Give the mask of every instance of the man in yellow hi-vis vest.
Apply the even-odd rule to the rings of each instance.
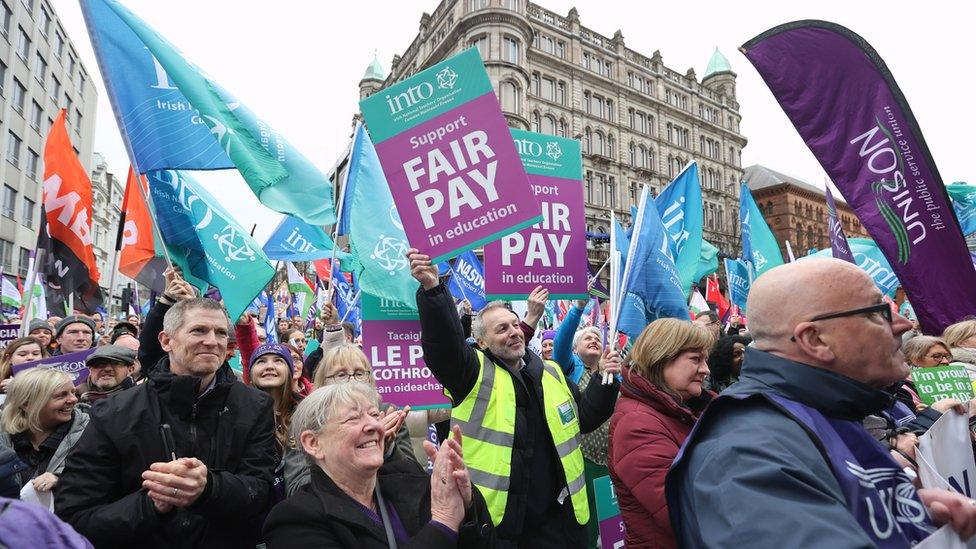
[[[585,525],[596,518],[589,515],[579,435],[596,429],[611,416],[619,387],[616,380],[604,386],[597,375],[581,396],[575,384],[568,383],[556,362],[546,361],[527,349],[518,316],[500,302],[491,303],[475,315],[471,330],[479,348],[468,346],[452,295],[438,280],[438,270],[427,257],[414,249],[409,252],[412,274],[421,284],[417,297],[425,362],[453,401],[452,423],[461,426],[464,437],[464,459],[473,482],[487,502],[501,547],[550,548],[585,548],[587,536]],[[606,368],[612,374],[620,370],[616,365]]]

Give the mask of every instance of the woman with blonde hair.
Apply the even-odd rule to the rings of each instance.
[[[64,372],[48,368],[36,367],[17,374],[8,387],[7,397],[0,419],[0,446],[12,449],[26,466],[19,474],[19,482],[22,487],[30,481],[37,492],[49,492],[54,488],[64,468],[66,456],[81,436],[90,419],[87,413],[76,406],[78,402],[71,376]]]
[[[953,324],[945,328],[942,338],[948,346],[953,360],[964,364],[972,381],[976,381],[976,319],[968,319]]]
[[[12,369],[15,366],[47,357],[48,353],[41,342],[32,337],[22,337],[9,342],[0,355],[0,404],[3,404],[3,395],[12,379],[13,374]]]
[[[670,523],[665,495],[665,476],[681,445],[687,437],[704,407],[714,394],[703,390],[703,383],[708,375],[707,356],[714,342],[713,336],[705,327],[676,319],[659,319],[647,326],[634,343],[622,372],[621,394],[610,422],[609,468],[626,528],[626,545],[633,548],[662,547],[675,547],[676,543]]]

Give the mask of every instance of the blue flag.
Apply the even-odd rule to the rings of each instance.
[[[690,320],[687,303],[671,253],[671,239],[666,230],[645,186],[642,192],[637,214],[634,218],[633,230],[620,289],[620,300],[617,319],[617,330],[626,334],[631,341],[635,340],[649,323],[659,318],[669,317]]]
[[[774,236],[765,221],[746,183],[742,183],[740,190],[740,216],[742,239],[742,258],[750,263],[756,277],[768,270],[783,263],[782,255]]]
[[[270,291],[265,290],[261,293],[267,309],[264,322],[264,326],[266,333],[266,343],[278,343],[275,304],[274,300]]]
[[[207,125],[202,120],[199,113],[170,81],[168,76],[135,33],[102,1],[82,0],[81,5],[98,64],[119,125],[127,136],[135,164],[143,172],[161,169],[207,170],[233,168],[234,164],[227,156]]]
[[[741,309],[743,314],[747,313],[746,305],[748,296],[751,286],[752,276],[749,268],[747,264],[741,260],[730,258],[724,258],[730,300]]]
[[[448,282],[448,289],[456,299],[468,299],[472,307],[472,311],[479,311],[487,304],[484,287],[484,270],[481,262],[473,251],[469,250],[460,255],[454,260],[453,273]]]
[[[181,255],[189,271],[184,270],[184,276],[193,284],[192,276],[219,289],[231,320],[235,321],[272,278],[275,271],[255,241],[211,195],[193,179],[184,173],[167,170],[150,172],[147,176],[155,210],[155,214],[163,239],[173,255]]]
[[[846,240],[852,256],[851,261],[863,269],[872,279],[880,290],[886,295],[894,298],[897,288],[901,285],[894,271],[881,250],[873,240],[864,238],[851,238]],[[810,254],[798,260],[801,261],[810,257],[832,257],[832,249],[825,249]]]
[[[297,218],[290,216],[285,216],[264,245],[263,250],[269,259],[289,261],[308,261],[331,258],[334,244],[331,238],[321,227],[308,224]],[[336,250],[336,258],[342,262],[346,262],[350,254]]]
[[[954,211],[964,236],[968,236],[976,231],[976,186],[972,186],[962,182],[955,182],[945,187],[951,198]]]
[[[718,271],[718,248],[713,245],[706,240],[702,240],[701,248],[698,263],[694,280],[699,282],[702,278]]]
[[[353,275],[353,284],[349,284],[344,275],[333,276],[335,305],[340,319],[345,318],[344,322],[351,322],[355,328],[356,336],[360,333],[362,324],[361,313],[360,300],[357,296],[358,288],[355,275]]]
[[[682,292],[687,295],[693,283],[697,283],[700,277],[696,278],[703,240],[703,202],[697,162],[691,161],[654,201],[664,226],[670,238],[671,253],[680,277]]]

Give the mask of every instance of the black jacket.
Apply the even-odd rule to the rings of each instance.
[[[543,365],[540,357],[527,349],[523,358],[525,365],[518,374],[512,374],[516,394],[515,431],[509,492],[504,518],[498,526],[499,538],[526,541],[526,536],[533,537],[543,523],[554,523],[556,531],[573,532],[578,529],[568,496],[560,506],[556,498],[567,483],[547,426],[542,405],[542,381]],[[451,295],[443,284],[428,291],[419,288],[417,296],[425,363],[442,385],[449,390],[454,403],[460,403],[474,387],[480,368],[476,351],[466,344],[463,329]],[[612,414],[619,386],[616,380],[610,385],[601,385],[601,376],[595,376],[582,396],[574,383],[567,384],[577,404],[581,433],[591,432],[607,421]],[[553,539],[554,546],[566,546],[561,540]],[[499,363],[489,352],[486,357]]]
[[[258,541],[261,515],[267,510],[276,461],[271,397],[242,384],[223,368],[218,371],[211,389],[198,398],[199,378],[171,374],[167,357],[156,365],[148,382],[95,403],[92,408],[90,424],[70,455],[55,492],[55,512],[99,547],[253,547]],[[159,515],[142,484],[141,474],[153,463],[168,461],[158,428],[163,422],[171,424],[178,457],[198,457],[209,469],[206,489],[194,505]]]
[[[367,549],[388,547],[384,527],[367,517],[360,504],[340,489],[318,465],[312,465],[312,483],[304,486],[293,496],[273,508],[265,524],[265,537],[271,549],[301,547]],[[402,549],[445,549],[455,547],[477,549],[493,546],[493,532],[490,518],[484,500],[474,487],[472,505],[459,529],[457,542],[438,526],[431,524],[430,499],[430,477],[413,462],[402,459],[396,459],[385,464],[377,473],[377,483],[384,498],[392,504],[410,540]]]
[[[146,316],[143,327],[139,333],[139,349],[137,355],[142,368],[142,377],[149,377],[150,372],[160,360],[166,357],[166,353],[162,348],[158,338],[159,333],[163,331],[163,321],[166,313],[173,305],[156,301],[150,308]]]

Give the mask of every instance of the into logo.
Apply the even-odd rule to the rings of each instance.
[[[436,77],[439,89],[453,89],[457,79],[457,74],[449,67],[445,67],[436,74]]]
[[[556,162],[562,156],[562,152],[557,142],[547,142],[547,150],[546,154]]]

